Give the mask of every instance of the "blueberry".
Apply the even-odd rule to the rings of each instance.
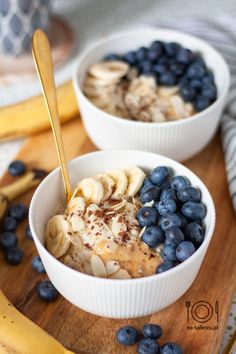
[[[29,225],[26,227],[25,233],[27,238],[28,238],[32,240],[33,240],[33,236],[30,228]]]
[[[177,247],[176,252],[176,256],[179,261],[182,262],[189,258],[195,251],[196,250],[194,244],[192,242],[188,241],[182,241]]]
[[[177,55],[177,53],[181,47],[178,43],[172,42],[166,42],[168,43],[164,43],[164,47],[165,51],[168,56],[173,57]]]
[[[167,230],[165,233],[165,240],[164,244],[165,246],[169,245],[176,248],[180,242],[184,241],[184,236],[182,232],[179,228],[174,228]]]
[[[6,231],[8,232],[2,232],[4,233],[0,234],[0,247],[4,250],[10,249],[11,248],[17,246],[18,241],[17,237],[15,233],[10,232]]]
[[[194,79],[190,80],[189,84],[194,90],[198,92],[200,91],[202,87],[202,83],[201,80],[197,79]]]
[[[20,203],[18,204],[14,204],[9,208],[8,213],[9,216],[14,218],[18,221],[22,221],[27,215],[28,211],[28,209],[24,204]]]
[[[10,175],[15,176],[20,176],[24,174],[26,170],[27,169],[25,164],[24,162],[19,160],[16,160],[12,162],[8,167],[8,171]]]
[[[164,64],[168,65],[169,61],[169,58],[166,56],[164,55],[159,58],[158,59],[158,63],[160,64]]]
[[[183,230],[188,223],[188,219],[180,212],[175,213],[180,217],[181,221],[181,227]]]
[[[170,261],[174,262],[177,261],[176,252],[176,247],[174,247],[170,245],[166,245],[166,247],[165,245],[161,252],[161,256],[165,263],[165,261]]]
[[[208,72],[202,79],[202,84],[214,84],[214,75],[213,73],[208,71]]]
[[[160,224],[161,228],[165,231],[172,228],[176,228],[181,227],[181,220],[179,216],[177,214],[173,213],[170,213],[166,215],[161,217],[160,222]]]
[[[170,188],[166,189],[163,189],[162,193],[161,191],[160,199],[161,201],[170,199],[176,201],[176,195],[174,190]]]
[[[139,62],[144,61],[142,60],[146,59],[147,55],[147,48],[143,47],[140,47],[136,52],[136,57]]]
[[[154,168],[151,173],[150,175],[150,179],[152,182],[153,183],[159,186],[161,185],[168,180],[169,176],[169,169],[167,167],[163,166],[159,166],[155,168]]]
[[[47,302],[51,302],[57,299],[59,295],[59,293],[52,283],[48,280],[40,282],[37,286],[37,293],[40,299],[41,299]]]
[[[190,219],[194,220],[203,219],[206,215],[206,207],[202,203],[192,202],[194,201],[189,201],[182,205],[182,211],[183,215]]]
[[[175,62],[171,64],[170,67],[171,72],[175,74],[177,76],[181,76],[183,75],[185,70],[185,66],[183,64],[176,62]]]
[[[174,343],[169,342],[165,344],[161,347],[161,351],[160,354],[183,354],[183,352],[180,346],[179,345]]]
[[[124,54],[122,59],[128,63],[129,65],[134,66],[136,63],[136,53],[133,51],[129,51],[131,52],[128,52]]]
[[[140,209],[139,210],[136,217],[141,227],[154,225],[157,223],[158,217],[158,213],[156,209],[154,208],[148,207],[144,207]]]
[[[148,60],[144,60],[142,61],[141,61],[139,65],[139,69],[141,73],[147,73],[152,71],[152,65]]]
[[[22,261],[24,254],[22,250],[20,248],[16,247],[12,247],[12,248],[7,249],[5,254],[5,258],[8,263],[12,265],[18,265]]]
[[[156,274],[159,274],[164,272],[174,267],[174,263],[170,261],[167,261],[159,265],[156,269]]]
[[[155,41],[151,43],[153,44],[151,44],[150,49],[154,49],[158,52],[158,56],[161,56],[163,53],[163,42],[158,40]]]
[[[17,222],[15,218],[8,216],[4,218],[2,222],[2,229],[5,231],[15,231],[17,227]]]
[[[211,101],[212,101],[216,100],[217,92],[216,86],[214,84],[208,83],[210,84],[204,84],[202,87],[202,95],[206,97]]]
[[[168,71],[164,72],[164,73],[160,75],[159,79],[159,83],[162,85],[168,86],[172,86],[177,84],[177,78],[175,74],[170,71]]]
[[[198,95],[195,100],[194,103],[194,107],[197,112],[200,112],[204,110],[208,107],[209,107],[210,103],[210,101],[207,97],[202,95]]]
[[[138,335],[137,337],[137,332],[135,328],[131,326],[127,326],[120,328],[116,333],[116,338],[119,343],[125,346],[129,346],[135,344],[137,341]]]
[[[183,188],[178,190],[177,193],[177,198],[182,202],[193,201],[199,202],[201,198],[201,194],[200,190],[195,188],[191,186],[187,186]]]
[[[34,269],[39,273],[46,273],[44,266],[40,257],[39,256],[35,256],[32,261],[32,265],[33,269]]]
[[[153,71],[157,74],[159,75],[164,73],[167,71],[167,67],[166,64],[164,64],[158,63],[153,66]]]
[[[180,189],[185,187],[186,186],[190,185],[190,181],[186,178],[188,177],[180,176],[176,176],[172,178],[171,183],[171,188],[172,188],[177,191]]]
[[[152,186],[154,187],[146,187],[145,191],[143,188],[143,193],[140,195],[140,199],[142,203],[144,203],[149,202],[153,200],[157,200],[159,198],[160,192],[159,188],[156,186]]]
[[[155,206],[157,209],[160,215],[164,216],[165,215],[169,213],[173,213],[175,212],[177,207],[175,201],[171,199],[164,199],[166,200],[159,201]]]
[[[201,65],[195,62],[193,62],[188,68],[186,74],[190,79],[200,79],[204,77],[205,73],[205,68]]]
[[[158,354],[160,353],[160,349],[159,345],[154,339],[148,338],[142,338],[138,344],[137,351],[138,354]]]
[[[187,101],[191,102],[196,96],[196,92],[194,88],[191,87],[191,85],[187,84],[186,85],[182,85],[180,88],[180,94],[182,98],[186,101]]]
[[[120,57],[120,55],[113,53],[109,53],[111,54],[106,55],[103,60],[108,61],[118,60],[122,59]]]
[[[190,80],[184,75],[185,76],[182,76],[179,80],[178,84],[180,87],[181,89],[182,86],[189,85],[190,84]]]
[[[202,227],[196,222],[191,222],[193,223],[189,223],[185,228],[186,235],[189,241],[190,241],[197,247],[201,245],[204,239],[204,235]]]
[[[150,179],[149,177],[145,177],[142,188],[144,186],[153,186],[154,185]]]
[[[162,243],[164,242],[164,238],[165,236],[163,230],[158,226],[152,225],[154,226],[151,226],[147,227],[141,237],[141,240],[146,243],[149,247],[154,248],[160,243]]]
[[[161,326],[160,326],[156,324],[152,324],[148,323],[150,324],[145,324],[142,329],[142,333],[144,337],[153,339],[157,339],[161,337],[163,333]]]
[[[140,195],[145,193],[152,187],[154,187],[154,185],[149,179],[149,183],[148,181],[146,182],[145,180],[141,188],[139,194],[140,192]]]
[[[153,61],[151,62],[155,62],[158,58],[160,55],[159,49],[157,48],[150,48],[152,49],[148,50],[147,55],[148,60]]]
[[[181,63],[186,65],[190,64],[193,60],[194,58],[194,54],[190,49],[184,48],[180,48],[176,56],[176,60]]]

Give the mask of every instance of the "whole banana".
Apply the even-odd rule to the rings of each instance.
[[[68,350],[55,339],[22,314],[10,303],[1,290],[0,291],[0,354],[10,354],[8,353],[16,354],[76,354],[73,352]]]

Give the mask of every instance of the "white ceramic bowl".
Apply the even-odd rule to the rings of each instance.
[[[29,214],[29,220],[35,243],[48,275],[51,280],[60,293],[69,301],[80,308],[94,314],[107,317],[122,318],[129,318],[142,316],[156,312],[166,307],[183,295],[193,282],[199,270],[213,233],[215,222],[215,213],[213,201],[206,187],[196,175],[179,163],[165,157],[151,153],[138,151],[102,151],[84,155],[73,160],[69,164],[70,175],[74,186],[81,179],[112,168],[119,168],[136,165],[149,171],[158,165],[165,165],[173,169],[174,173],[187,176],[193,185],[199,187],[202,192],[202,200],[207,208],[207,214],[205,219],[206,231],[205,240],[198,250],[188,260],[174,268],[162,274],[137,279],[119,280],[98,278],[78,272],[66,266],[53,257],[44,246],[44,232],[47,221],[53,215],[58,204],[64,202],[64,194],[60,170],[56,169],[46,177],[37,189],[32,199]]]
[[[77,62],[73,78],[74,87],[85,128],[92,141],[101,149],[135,149],[159,153],[180,161],[184,160],[192,156],[201,150],[209,141],[216,131],[224,105],[229,86],[229,71],[226,63],[220,53],[203,41],[195,37],[173,30],[158,30],[149,28],[128,32],[113,36],[99,42],[81,56]],[[209,108],[189,118],[171,122],[159,123],[147,123],[128,120],[116,117],[101,110],[94,106],[82,92],[83,82],[88,68],[91,64],[100,60],[107,54],[112,52],[119,53],[124,53],[130,50],[134,50],[141,46],[146,46],[150,45],[152,41],[157,39],[168,41],[174,41],[179,43],[188,48],[201,53],[207,65],[214,72],[218,93],[218,98]]]

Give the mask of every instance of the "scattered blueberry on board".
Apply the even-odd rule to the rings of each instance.
[[[28,209],[24,204],[20,203],[18,204],[13,204],[9,207],[8,214],[11,217],[15,219],[19,222],[23,220],[27,215],[28,213]]]
[[[125,346],[129,346],[135,344],[137,341],[137,332],[135,328],[131,326],[127,326],[120,328],[116,333],[116,338],[119,343]]]
[[[32,261],[32,268],[38,272],[39,273],[46,273],[44,266],[40,257],[39,256],[35,256]]]
[[[16,247],[18,243],[18,239],[15,233],[7,231],[0,234],[0,248],[4,250],[5,251],[11,248]]]
[[[25,234],[27,238],[33,240],[33,236],[29,225],[26,226]]]
[[[12,217],[8,216],[7,216],[3,218],[2,223],[2,227],[3,231],[15,231],[17,227],[18,223],[16,219]]]
[[[23,175],[26,171],[27,169],[26,164],[22,161],[18,160],[14,160],[8,167],[8,170],[9,174],[15,177],[15,176],[19,176]]]
[[[41,299],[47,302],[51,302],[57,299],[59,295],[59,293],[52,283],[48,280],[46,280],[41,282],[40,282],[37,287],[37,293],[40,299]]]
[[[173,42],[165,42],[157,40],[151,43],[150,47],[141,47],[136,50],[130,51],[122,55],[114,53],[108,54],[103,60],[122,60],[126,62],[132,67],[136,68],[140,75],[152,75],[156,80],[157,84],[168,86],[178,85],[180,89],[180,93],[183,99],[187,102],[191,102],[197,112],[199,112],[205,109],[215,101],[217,97],[217,91],[213,74],[207,67],[206,63],[199,53],[194,52],[188,48],[184,48],[180,44]]]
[[[171,170],[166,166],[156,166],[145,179],[139,193],[141,202],[144,204],[138,211],[136,217],[139,223],[140,227],[145,228],[142,233],[141,240],[151,248],[159,247],[163,263],[158,266],[155,274],[159,274],[172,268],[191,257],[204,240],[204,226],[202,221],[205,217],[207,212],[206,207],[201,201],[201,191],[190,183],[189,179],[185,176],[178,175],[174,177]]]
[[[23,259],[24,255],[23,251],[19,248],[17,247],[14,247],[7,249],[5,253],[5,258],[8,264],[9,263],[11,265],[16,265],[20,264]]]
[[[181,348],[178,344],[169,342],[167,343],[161,347],[161,351],[160,354],[183,354],[183,352]]]

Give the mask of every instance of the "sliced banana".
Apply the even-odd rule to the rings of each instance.
[[[120,268],[120,266],[118,262],[116,261],[109,261],[106,263],[106,267],[107,275],[109,276],[117,272]]]
[[[107,200],[111,197],[113,189],[113,188],[115,184],[114,180],[112,178],[105,174],[101,173],[94,176],[94,179],[100,181],[103,187],[103,190],[104,194],[102,202]]]
[[[119,79],[126,75],[127,74],[129,69],[129,65],[126,63],[122,61],[103,61],[105,62],[100,62],[93,65],[89,68],[89,73],[93,76],[100,79],[105,80],[114,80]]]
[[[67,206],[65,214],[71,216],[71,214],[75,213],[79,213],[78,212],[82,214],[85,212],[85,207],[86,207],[84,198],[80,197],[75,197],[71,199]]]
[[[125,270],[123,269],[119,269],[119,270],[110,276],[109,277],[109,278],[114,279],[130,279],[131,277],[129,273]]]
[[[136,166],[134,166],[124,170],[128,180],[128,186],[126,191],[125,192],[125,196],[129,197],[133,197],[137,194],[141,187],[143,183],[145,176],[146,176],[143,170],[140,168]]]
[[[58,258],[64,255],[68,249],[71,243],[69,237],[68,237],[71,232],[72,235],[72,229],[70,223],[66,221],[63,215],[55,215],[48,221],[45,232],[45,243],[48,250],[55,258]]]
[[[85,223],[84,219],[83,217],[79,215],[73,214],[72,216],[67,219],[70,221],[73,231],[74,232],[78,233],[79,232],[84,231],[86,226]]]
[[[104,196],[103,186],[102,186],[101,182],[98,181],[92,178],[83,178],[78,184],[78,189],[77,193],[82,195],[84,198],[87,204],[93,203],[96,204],[100,204]]]
[[[120,215],[118,215],[112,218],[111,226],[111,230],[114,236],[114,237],[118,238],[122,238],[123,236],[127,231],[127,226],[124,220],[122,222],[122,219]]]
[[[97,255],[93,254],[91,258],[91,265],[92,271],[94,275],[94,276],[99,277],[107,277],[107,273],[106,268],[101,258],[98,256]]]
[[[83,268],[85,273],[91,275],[93,275],[93,272],[91,264],[91,258],[89,255],[87,258],[86,256],[82,263]]]
[[[114,85],[118,83],[119,80],[115,79],[106,80],[97,78],[92,76],[88,76],[84,82],[85,86],[90,86],[98,88],[101,88],[106,87],[110,85]]]
[[[177,86],[168,87],[166,86],[162,86],[158,88],[158,95],[160,95],[162,97],[170,97],[174,95],[179,91],[179,87]]]
[[[120,169],[113,169],[108,171],[105,173],[115,181],[114,191],[111,197],[113,199],[118,200],[122,199],[123,194],[124,195],[127,188],[128,182],[128,180],[124,171]]]

